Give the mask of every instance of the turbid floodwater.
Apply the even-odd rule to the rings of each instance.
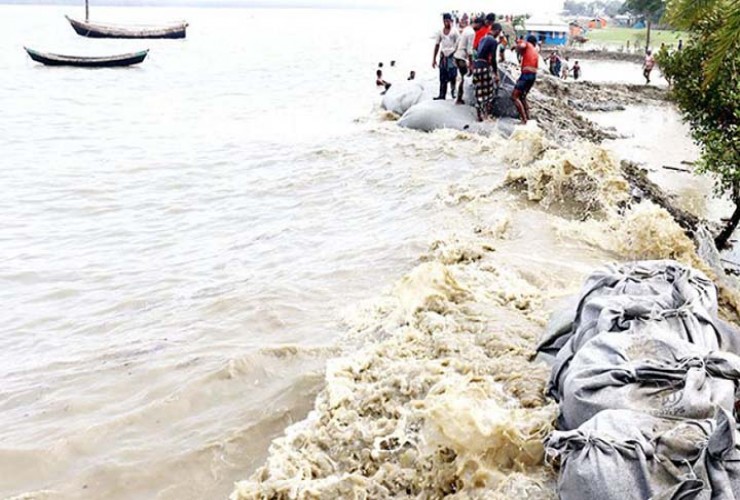
[[[555,303],[578,285],[586,273],[606,261],[631,257],[599,228],[577,226],[576,207],[543,204],[531,172],[519,171],[534,195],[506,186],[513,167],[527,168],[548,147],[540,131],[527,129],[512,142],[445,131],[427,134],[400,129],[379,110],[374,74],[378,61],[399,61],[385,76],[399,82],[412,68],[426,81],[436,78],[430,64],[435,15],[410,23],[408,15],[387,11],[331,10],[133,9],[95,7],[93,18],[119,22],[185,19],[192,23],[185,41],[109,41],[78,38],[62,17],[70,8],[0,6],[0,67],[5,79],[0,95],[0,183],[5,191],[0,211],[0,497],[28,494],[30,498],[223,498],[266,461],[270,442],[308,413],[326,382],[326,362],[390,335],[407,316],[437,300],[439,311],[452,311],[449,324],[428,321],[420,331],[470,331],[473,312],[448,306],[475,297],[492,309],[479,312],[480,325],[513,328],[511,353],[532,341]],[[130,69],[83,70],[41,67],[26,58],[22,45],[48,51],[96,54],[151,48],[149,60]],[[439,348],[469,353],[458,373],[480,373],[487,392],[510,398],[491,384],[482,353],[446,336]],[[419,352],[425,344],[412,336],[407,344],[377,348],[390,364],[376,369],[398,384],[407,374],[398,352]],[[552,153],[555,163],[571,153],[587,172],[601,154],[582,144]],[[658,108],[648,115],[676,122],[678,132],[665,139],[682,148],[691,143],[673,111]],[[439,386],[432,419],[443,427],[445,411],[457,405]],[[446,367],[420,363],[412,373],[432,384]],[[600,81],[619,81],[624,65],[593,68]],[[617,128],[634,120],[639,110],[602,116]],[[642,161],[658,170],[663,159],[647,141]],[[495,264],[483,269],[444,269],[489,259],[495,247]],[[541,407],[535,385],[519,388],[531,407]],[[378,398],[378,412],[394,412],[406,403]],[[551,413],[546,409],[531,419],[535,434]],[[616,155],[630,156],[628,141],[609,146]],[[308,434],[319,440],[333,432],[320,424]],[[291,464],[288,451],[270,455],[273,463]],[[429,430],[431,443],[450,433],[441,427]],[[449,391],[474,391],[453,377]],[[480,330],[480,341],[492,348],[497,341]],[[527,370],[523,357],[512,357],[515,370]],[[363,385],[364,398],[386,388]],[[702,206],[700,193],[680,194]],[[591,185],[589,196],[609,196]],[[685,160],[694,160],[696,151],[687,148]],[[339,390],[336,402],[350,396]],[[462,403],[477,405],[473,395]]]

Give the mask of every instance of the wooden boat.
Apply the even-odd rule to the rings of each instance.
[[[181,39],[186,37],[186,29],[189,24],[183,21],[164,26],[155,27],[149,26],[126,26],[122,25],[93,23],[89,21],[89,0],[85,0],[85,20],[81,21],[65,16],[78,35],[94,38],[104,38],[171,39]]]
[[[88,37],[97,38],[111,38],[164,39],[181,39],[186,37],[187,22],[179,22],[166,26],[158,27],[136,26],[128,26],[109,24],[101,24],[78,20],[65,16],[70,23],[77,34]]]
[[[140,63],[146,58],[149,50],[132,53],[111,56],[97,57],[92,57],[74,56],[44,53],[24,47],[31,59],[44,65],[61,66],[92,67],[114,67],[127,66]]]

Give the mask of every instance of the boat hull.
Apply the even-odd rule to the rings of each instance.
[[[121,26],[108,25],[93,23],[77,20],[66,16],[76,33],[82,36],[94,38],[122,38],[145,39],[182,39],[186,37],[186,29],[188,25],[186,22],[179,23],[164,27],[141,28]]]
[[[129,66],[143,62],[148,54],[148,50],[134,53],[103,57],[85,57],[64,55],[45,53],[26,48],[25,49],[32,60],[50,66],[64,66],[85,67],[92,68]]]

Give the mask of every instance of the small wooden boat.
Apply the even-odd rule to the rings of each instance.
[[[153,39],[157,38],[162,39],[181,39],[186,37],[187,22],[179,22],[166,26],[157,27],[139,26],[128,26],[109,24],[101,24],[78,20],[65,16],[70,23],[77,34],[88,37],[97,38],[122,38]]]
[[[114,67],[127,66],[140,63],[146,58],[149,50],[132,53],[110,56],[96,57],[74,56],[44,53],[24,47],[31,59],[44,65],[61,66],[92,67]]]

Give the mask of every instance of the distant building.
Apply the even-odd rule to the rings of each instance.
[[[599,18],[594,18],[590,19],[587,25],[589,29],[602,29],[607,27],[607,21],[605,18],[597,17]]]
[[[570,28],[568,24],[559,20],[550,20],[545,22],[541,22],[528,20],[525,24],[525,30],[528,35],[534,35],[544,45],[553,45],[558,46],[567,45],[569,37]]]
[[[614,24],[620,27],[630,27],[634,24],[635,20],[634,16],[629,13],[618,15],[613,17]]]
[[[586,41],[585,33],[586,35],[587,30],[582,27],[577,21],[571,21],[569,24],[569,35],[570,41],[580,42],[582,43]]]

